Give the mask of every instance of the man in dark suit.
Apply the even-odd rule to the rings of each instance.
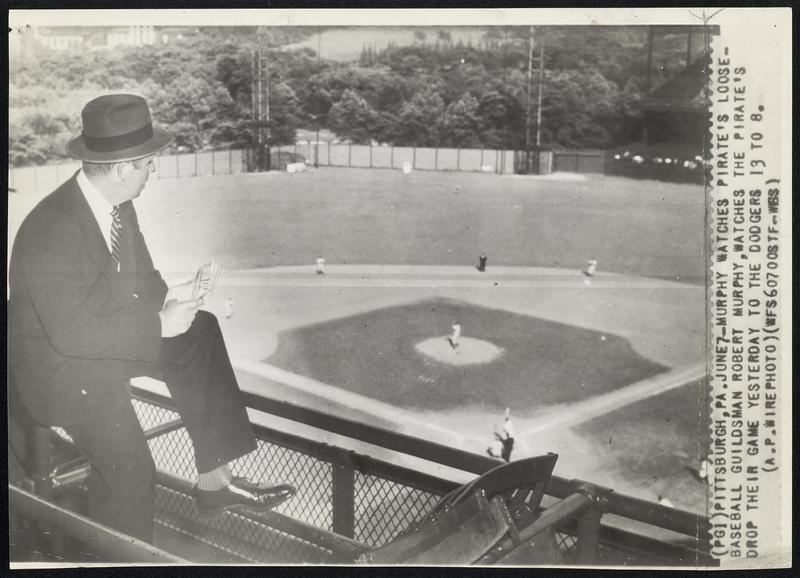
[[[214,517],[236,507],[266,511],[294,495],[295,489],[285,484],[269,487],[232,475],[227,463],[257,449],[217,319],[199,308],[203,300],[165,301],[167,287],[153,264],[139,227],[132,200],[140,195],[153,168],[153,155],[170,144],[173,137],[151,123],[149,108],[142,97],[118,94],[99,97],[83,107],[83,132],[67,144],[67,151],[82,162],[82,169],[37,205],[24,221],[15,239],[10,266],[9,341],[10,360],[21,400],[38,423],[63,427],[92,463],[89,481],[89,514],[98,521],[147,541],[152,541],[156,467],[130,399],[129,379],[144,374],[164,380],[194,446],[198,477],[194,495],[201,516]]]

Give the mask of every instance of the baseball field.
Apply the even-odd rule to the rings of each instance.
[[[156,263],[169,281],[180,281],[211,256],[223,262],[226,270],[207,308],[219,316],[243,389],[310,404],[350,417],[482,453],[509,406],[517,436],[513,457],[559,452],[556,475],[587,479],[649,500],[664,496],[681,509],[705,511],[704,486],[690,474],[703,452],[705,355],[704,256],[704,200],[702,187],[597,176],[566,175],[534,176],[328,168],[301,173],[244,174],[151,182],[137,203],[141,226]],[[456,321],[462,326],[461,346],[454,350],[447,340]],[[598,261],[597,273],[591,279],[580,272],[590,258]],[[326,259],[325,274],[316,274],[314,262],[320,255]],[[489,256],[485,273],[476,269],[480,252]],[[224,318],[223,302],[233,299],[233,317]]]

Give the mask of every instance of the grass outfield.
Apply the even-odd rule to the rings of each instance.
[[[666,369],[639,356],[625,339],[558,323],[447,299],[431,299],[411,304],[386,308],[286,331],[280,335],[278,350],[265,362],[406,409],[445,410],[477,405],[501,414],[504,407],[511,406],[521,413],[535,410],[549,405],[573,402],[610,391],[652,376]],[[437,361],[415,351],[415,345],[432,337],[448,334],[454,319],[458,319],[464,328],[462,337],[485,340],[503,349],[503,354],[494,361],[473,366],[457,366]]]
[[[623,472],[629,483],[665,496],[679,508],[704,512],[706,506],[703,485],[688,472],[689,467],[697,468],[706,448],[698,442],[708,439],[707,411],[701,414],[699,410],[708,408],[708,399],[699,399],[705,389],[698,384],[689,384],[646,400],[627,406],[578,426],[575,431],[587,439],[595,440],[597,455],[608,462],[608,470]],[[642,424],[648,424],[643,432]]]
[[[218,256],[230,269],[313,263],[320,254],[331,264],[475,265],[481,250],[489,256],[488,266],[503,265],[582,268],[590,257],[598,260],[601,271],[699,281],[704,276],[703,239],[704,200],[702,186],[590,176],[584,181],[463,173],[417,172],[405,176],[401,171],[327,168],[298,174],[277,173],[221,176],[194,179],[154,181],[137,202],[142,227],[157,265],[166,270],[187,270],[210,255]]]

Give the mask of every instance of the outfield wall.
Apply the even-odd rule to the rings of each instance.
[[[481,172],[499,174],[513,174],[523,155],[510,150],[372,146],[306,141],[290,145],[271,148],[273,158],[289,153],[301,157],[313,166],[393,169],[402,171],[407,165],[411,170],[430,171]],[[159,179],[183,178],[251,172],[254,165],[254,153],[249,150],[225,150],[156,156],[156,172],[152,178]],[[8,187],[19,193],[45,193],[53,190],[81,167],[78,162],[71,161],[57,164],[28,167],[8,168]],[[603,153],[599,151],[554,151],[552,170],[595,173],[604,173]]]
[[[171,155],[160,155],[155,158],[156,168],[153,178],[160,179],[181,178],[239,173],[247,172],[247,150],[223,150]],[[63,163],[30,167],[8,168],[8,187],[18,193],[45,193],[53,190],[81,167],[79,162],[72,161]]]
[[[292,145],[273,147],[272,152],[294,153],[301,156],[312,165],[317,166],[368,168],[402,169],[407,162],[413,170],[479,172],[489,172],[499,174],[514,173],[514,151],[493,149],[470,149],[415,147],[399,147],[343,144],[326,142],[300,141]]]

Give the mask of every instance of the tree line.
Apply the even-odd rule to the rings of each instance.
[[[133,91],[148,98],[155,121],[176,136],[175,147],[183,151],[249,147],[253,141],[250,109],[252,86],[251,54],[258,46],[269,61],[270,144],[292,144],[297,129],[329,129],[340,139],[360,144],[374,142],[402,146],[525,149],[529,91],[529,27],[492,27],[476,45],[453,42],[446,30],[417,34],[413,44],[376,50],[366,47],[355,62],[328,61],[309,48],[287,50],[287,44],[318,32],[312,28],[234,28],[202,28],[177,43],[97,51],[39,53],[34,61],[10,62],[9,93],[9,159],[12,166],[41,164],[65,158],[63,143],[80,130],[80,107],[102,91]],[[536,52],[542,38],[545,43],[540,133],[543,146],[558,148],[608,148],[639,139],[642,117],[636,105],[644,95],[647,68],[645,28],[626,27],[559,27],[535,30]],[[677,73],[683,65],[684,39],[674,38],[660,44],[653,72],[655,83]],[[537,84],[531,85],[535,113]]]

